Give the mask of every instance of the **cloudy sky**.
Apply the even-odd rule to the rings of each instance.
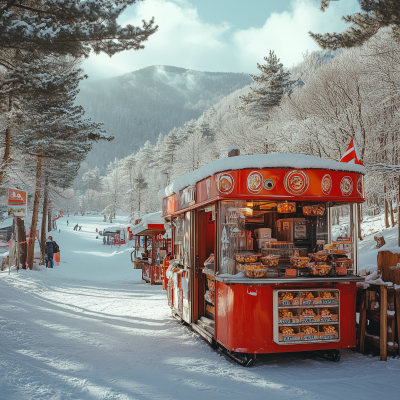
[[[140,25],[142,19],[148,20],[154,16],[159,29],[145,44],[145,50],[124,52],[111,58],[104,55],[90,57],[83,65],[85,72],[93,79],[106,78],[119,75],[153,65],[168,65],[204,71],[253,73],[257,71],[256,66],[273,49],[287,68],[302,61],[302,53],[319,49],[308,34],[309,30],[319,33],[341,31],[347,26],[341,20],[341,16],[351,14],[360,10],[357,0],[335,0],[324,14],[319,11],[319,2],[315,0],[146,0],[129,7],[121,17],[120,24]]]

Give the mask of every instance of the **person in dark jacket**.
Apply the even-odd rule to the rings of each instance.
[[[47,240],[46,241],[46,268],[53,268],[54,247],[54,244],[52,236],[49,236]]]

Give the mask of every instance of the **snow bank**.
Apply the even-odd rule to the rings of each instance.
[[[342,163],[317,157],[298,154],[262,154],[260,155],[252,155],[232,157],[220,159],[203,166],[178,178],[165,188],[159,191],[159,196],[160,200],[175,193],[179,194],[179,191],[183,189],[219,172],[230,170],[234,170],[250,168],[258,169],[269,168],[283,168],[306,169],[322,169],[353,172],[364,174],[366,172],[364,166],[354,164]]]

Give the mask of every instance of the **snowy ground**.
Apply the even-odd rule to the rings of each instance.
[[[338,364],[322,360],[309,353],[264,356],[251,368],[246,369],[213,351],[206,342],[171,318],[165,295],[160,286],[150,286],[141,281],[140,270],[132,270],[129,246],[117,249],[103,246],[100,239],[95,240],[95,228],[111,227],[99,216],[69,217],[70,227],[66,228],[66,217],[57,222],[62,231],[53,235],[62,250],[60,267],[40,271],[0,272],[0,398],[5,400],[24,399],[245,399],[376,399],[386,396],[397,397],[399,392],[400,358],[390,359],[386,362],[347,350],[342,352],[342,359]],[[78,222],[83,227],[81,232],[72,231],[73,224]]]

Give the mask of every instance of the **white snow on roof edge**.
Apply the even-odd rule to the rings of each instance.
[[[365,167],[361,165],[355,164],[342,163],[313,156],[298,154],[266,154],[241,156],[219,159],[203,166],[178,178],[165,188],[159,191],[158,196],[160,200],[173,194],[174,193],[178,194],[183,189],[217,173],[229,170],[247,169],[282,168],[305,169],[322,169],[352,172],[364,174],[366,173]]]

